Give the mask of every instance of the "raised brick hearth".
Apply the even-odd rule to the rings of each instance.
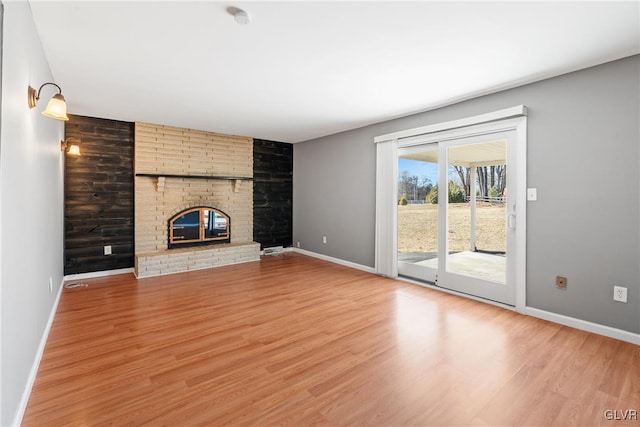
[[[137,254],[135,267],[137,278],[149,277],[167,274],[215,267],[240,263],[259,260],[260,247],[258,243],[231,243],[213,246],[173,249],[155,252]]]

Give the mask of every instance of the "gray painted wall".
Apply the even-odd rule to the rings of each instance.
[[[528,203],[527,240],[527,305],[532,307],[640,334],[640,174],[640,55],[631,57],[509,90],[477,98],[446,107],[294,145],[293,241],[299,241],[303,249],[370,267],[374,267],[375,177],[375,156],[374,137],[387,133],[482,114],[522,104],[528,106],[528,186],[538,188],[538,201]],[[613,284],[628,286],[629,304],[623,304],[612,301]],[[568,290],[555,290],[555,275],[568,276]],[[322,235],[327,235],[328,243],[322,244]]]
[[[53,79],[34,25],[28,2],[4,2],[3,38],[2,117],[0,144],[0,245],[1,339],[2,357],[0,366],[2,379],[1,386],[0,425],[11,425],[19,414],[20,402],[26,387],[46,325],[62,282],[63,252],[63,159],[59,143],[63,136],[63,123],[40,115],[55,90],[50,87],[43,90],[42,99],[36,109],[30,110],[27,105],[27,85],[36,87]],[[53,282],[53,291],[48,290],[50,277]]]

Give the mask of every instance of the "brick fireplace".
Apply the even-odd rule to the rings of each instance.
[[[135,272],[139,278],[259,260],[260,244],[253,242],[253,138],[224,135],[207,132],[146,123],[135,123]],[[181,212],[186,212],[200,207],[209,207],[228,216],[230,228],[230,243],[221,243],[209,246],[170,245],[168,221]]]

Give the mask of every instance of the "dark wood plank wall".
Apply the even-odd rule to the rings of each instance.
[[[279,246],[287,247],[292,245],[292,208],[293,148],[291,144],[264,140],[254,139],[253,155],[254,159],[254,226],[254,241],[261,243],[261,248]]]
[[[134,123],[73,115],[65,126],[65,138],[76,138],[80,140],[81,157],[65,155],[65,259],[64,274],[70,274],[129,268],[134,266],[134,181],[133,177],[134,141]],[[104,255],[104,245],[112,245],[112,255]]]

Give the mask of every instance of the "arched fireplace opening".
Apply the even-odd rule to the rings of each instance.
[[[230,217],[220,210],[206,206],[196,206],[184,210],[171,217],[168,222],[168,248],[171,249],[175,248],[226,243],[230,243]]]

